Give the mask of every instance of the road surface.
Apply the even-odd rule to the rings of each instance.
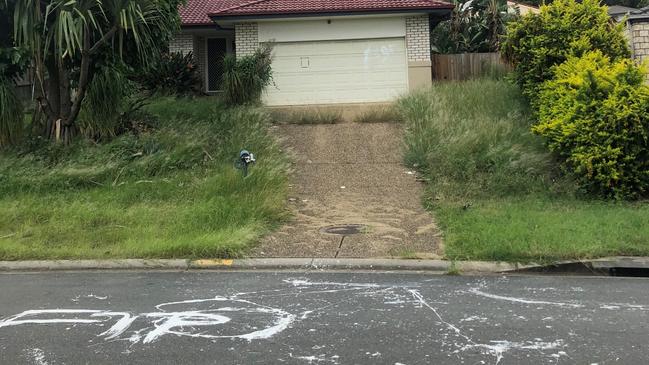
[[[0,364],[391,364],[636,364],[647,363],[649,358],[649,280],[638,278],[501,276],[483,277],[440,276],[416,273],[249,272],[97,272],[64,273],[0,274]]]

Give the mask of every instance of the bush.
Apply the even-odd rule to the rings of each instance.
[[[572,0],[557,0],[548,5],[542,6],[539,14],[529,14],[508,24],[507,35],[502,47],[503,55],[515,66],[515,76],[524,93],[532,102],[533,106],[537,106],[535,100],[541,83],[552,78],[552,66],[562,64],[569,56],[582,56],[586,51],[599,50],[613,60],[629,57],[630,53],[623,31],[623,24],[613,25],[607,13],[606,7],[600,6],[598,0],[586,0],[579,2]]]
[[[112,67],[104,67],[97,72],[89,86],[78,121],[78,126],[81,134],[90,139],[98,140],[112,137],[130,131],[136,131],[147,127],[150,123],[149,118],[141,109],[144,103],[142,99],[136,98],[136,86],[123,73],[120,69]]]
[[[644,69],[636,66],[628,59],[613,61],[600,51],[588,52],[582,57],[571,57],[563,64],[555,68],[555,78],[543,84],[540,94],[539,123],[533,127],[533,131],[547,138],[548,147],[559,154],[565,161],[566,166],[575,173],[581,184],[587,191],[603,197],[622,198],[635,198],[646,194],[649,188],[649,88],[643,84],[645,78]]]
[[[23,120],[23,110],[22,105],[15,92],[13,83],[0,75],[0,147],[16,143],[20,138],[24,129]]]
[[[224,80],[225,102],[231,105],[239,105],[258,102],[261,98],[264,89],[272,83],[272,47],[269,45],[265,45],[255,51],[253,55],[247,56],[237,59],[232,55],[227,55],[224,60]]]
[[[184,55],[180,52],[164,54],[153,60],[150,66],[143,75],[136,78],[145,90],[164,95],[174,95],[181,96],[201,94],[201,81],[193,54],[190,52]]]

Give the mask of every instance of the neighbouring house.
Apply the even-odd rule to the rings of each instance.
[[[649,7],[638,9],[616,5],[608,7],[608,13],[611,18],[618,23],[625,22],[625,30],[632,53],[632,57],[640,62],[644,62],[649,59]]]
[[[540,11],[539,7],[517,2],[518,1],[507,1],[508,10],[511,14],[517,12],[521,15],[525,15],[529,13],[537,14],[541,12]]]
[[[204,90],[209,93],[221,91],[223,71],[222,56],[233,53],[238,57],[252,54],[261,43],[273,43],[273,74],[275,86],[269,87],[263,99],[269,105],[299,105],[386,102],[413,89],[431,84],[430,26],[451,15],[453,4],[438,0],[189,0],[180,10],[182,25],[181,31],[170,44],[170,52],[194,52],[203,80]]]

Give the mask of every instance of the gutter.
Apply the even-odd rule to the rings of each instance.
[[[442,16],[450,14],[454,6],[449,4],[448,8],[425,9],[381,10],[366,11],[320,12],[306,12],[302,13],[298,12],[294,13],[270,14],[238,15],[227,15],[216,13],[207,15],[215,22],[234,22],[258,20],[286,19],[291,18],[304,18],[327,17],[349,16],[358,15],[386,15],[421,14],[425,14]]]

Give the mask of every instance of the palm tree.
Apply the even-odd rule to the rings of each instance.
[[[17,45],[25,48],[29,51],[40,96],[37,100],[38,107],[45,117],[45,133],[48,137],[68,144],[76,133],[75,123],[97,62],[109,57],[122,57],[125,44],[133,44],[132,52],[144,60],[160,48],[159,35],[171,36],[178,29],[179,23],[177,8],[181,0],[20,0],[15,2],[14,19],[14,37]]]

